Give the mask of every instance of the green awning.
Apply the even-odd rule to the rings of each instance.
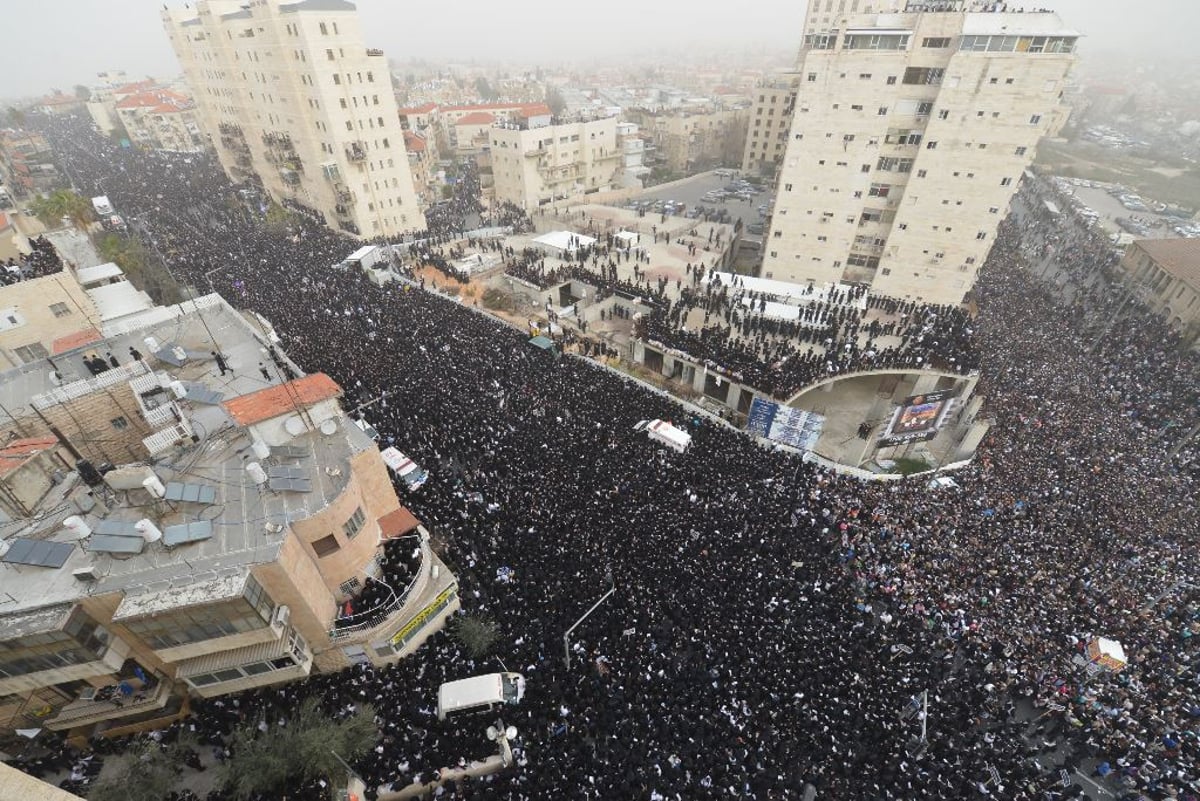
[[[555,346],[553,340],[545,336],[538,335],[529,340],[529,344],[547,351],[555,351]]]

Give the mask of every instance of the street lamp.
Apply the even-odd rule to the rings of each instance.
[[[613,575],[610,568],[606,573],[606,578],[611,588],[594,603],[563,635],[565,666],[569,669],[571,665],[569,637],[572,632],[580,625],[606,600],[614,593],[616,589]]]
[[[510,741],[515,740],[518,734],[517,728],[510,726],[505,727],[502,720],[497,720],[497,725],[489,726],[486,731],[487,738],[491,741],[497,743],[502,764],[506,768],[513,764],[513,758]]]

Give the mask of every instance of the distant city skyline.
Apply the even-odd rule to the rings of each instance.
[[[735,7],[710,0],[685,6],[677,3],[647,4],[630,0],[612,0],[595,17],[582,19],[545,0],[501,4],[476,0],[422,6],[419,11],[384,0],[359,0],[357,4],[370,45],[384,49],[391,59],[423,58],[441,62],[502,61],[530,64],[636,56],[640,62],[661,51],[666,62],[683,48],[706,50],[750,48],[767,51],[798,49],[805,6],[788,0],[764,0]],[[138,0],[77,0],[67,13],[56,3],[24,3],[5,10],[6,30],[10,32],[0,53],[0,97],[9,99],[44,94],[55,88],[68,91],[77,84],[95,84],[97,72],[121,68],[133,79],[151,75],[164,80],[181,74],[160,20],[161,4]],[[1187,52],[1191,31],[1200,27],[1200,5],[1189,0],[1149,0],[1132,13],[1129,5],[1088,0],[1040,0],[1084,35],[1081,54],[1122,51],[1156,56]]]

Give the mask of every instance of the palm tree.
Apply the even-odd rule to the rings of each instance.
[[[46,196],[40,196],[31,201],[30,208],[43,224],[49,227],[56,227],[63,218],[67,218],[76,228],[85,229],[96,218],[90,201],[67,189],[59,189]]]
[[[482,616],[465,614],[453,620],[452,633],[455,638],[473,659],[478,659],[488,653],[492,648],[499,636],[496,623]]]

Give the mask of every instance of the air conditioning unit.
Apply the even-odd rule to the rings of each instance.
[[[290,608],[286,605],[280,605],[275,611],[272,621],[272,625],[276,627],[282,627],[287,625],[290,620]]]
[[[89,567],[80,568],[73,571],[72,574],[75,579],[82,582],[95,582],[99,578],[93,566],[87,566]]]

